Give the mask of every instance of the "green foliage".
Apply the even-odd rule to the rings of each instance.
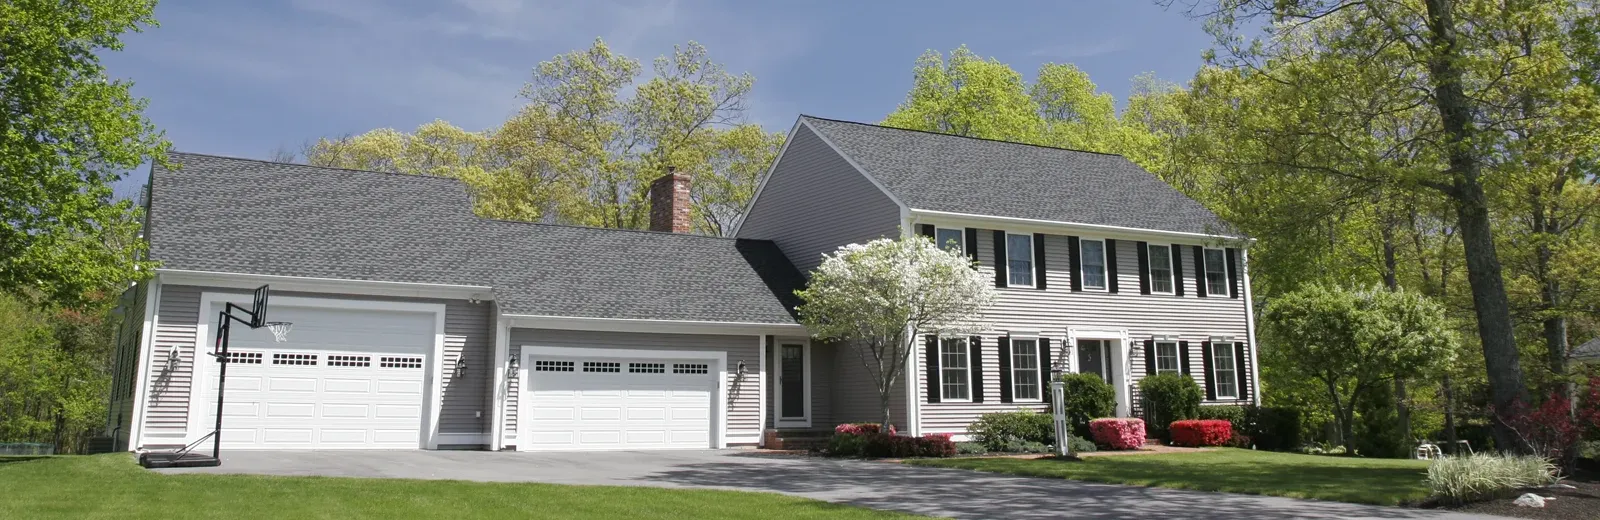
[[[0,442],[37,442],[57,445],[57,453],[81,453],[86,449],[89,439],[103,428],[106,420],[106,396],[109,389],[109,358],[115,327],[109,316],[109,304],[103,303],[85,310],[36,308],[16,298],[0,293]]]
[[[968,430],[975,440],[995,452],[1031,452],[1034,444],[1044,446],[1054,442],[1054,422],[1050,415],[1027,410],[1021,410],[1016,412],[997,412],[984,414],[976,421],[969,425]]]
[[[1332,411],[1347,448],[1353,448],[1357,404],[1368,394],[1392,386],[1395,377],[1414,378],[1451,363],[1456,352],[1454,328],[1439,303],[1409,291],[1373,287],[1354,289],[1313,284],[1273,300],[1261,317],[1263,363],[1271,363],[1280,376],[1314,381],[1321,386],[1323,403]]]
[[[1067,421],[1075,436],[1084,437],[1089,435],[1088,422],[1093,419],[1113,416],[1115,411],[1116,399],[1114,388],[1097,375],[1090,373],[1069,373],[1059,377],[1064,384],[1063,405]]]
[[[560,55],[535,67],[533,79],[519,94],[529,103],[497,128],[472,133],[441,121],[424,124],[409,134],[385,128],[339,139],[322,139],[304,151],[308,162],[318,165],[461,178],[475,193],[478,214],[491,218],[559,222],[614,228],[642,228],[648,224],[648,185],[671,168],[691,177],[691,214],[695,232],[717,236],[730,232],[782,144],[783,135],[742,121],[754,80],[749,74],[734,75],[712,60],[704,47],[692,41],[655,60],[651,78],[639,85],[640,62],[615,53],[599,39],[590,48]]]
[[[1172,421],[1194,419],[1198,417],[1204,396],[1202,389],[1190,376],[1172,373],[1162,373],[1142,378],[1138,384],[1143,401],[1143,405],[1146,422],[1151,434],[1163,440],[1169,440],[1169,426]]]
[[[1251,430],[1247,421],[1247,408],[1243,406],[1230,405],[1228,406],[1201,406],[1196,415],[1195,419],[1208,420],[1228,420],[1234,432],[1246,434]]]
[[[1434,460],[1428,468],[1427,482],[1434,496],[1449,504],[1456,504],[1503,497],[1516,492],[1520,488],[1542,486],[1557,482],[1555,465],[1538,456],[1493,455],[1480,454],[1449,457]]]
[[[868,442],[868,435],[836,434],[829,438],[829,442],[826,449],[826,453],[832,456],[845,457],[860,457],[865,450]]]
[[[960,442],[955,443],[958,455],[977,455],[984,454],[989,452],[988,448],[983,443],[975,442]]]
[[[1248,426],[1245,432],[1257,449],[1275,451],[1291,451],[1299,448],[1302,441],[1302,430],[1301,409],[1286,407],[1252,407],[1246,407],[1246,420]]]
[[[137,277],[154,265],[137,260],[144,247],[139,241],[121,239],[133,236],[137,226],[132,201],[113,202],[111,185],[128,171],[149,160],[164,161],[167,143],[142,114],[146,101],[130,96],[128,82],[107,77],[96,53],[122,49],[121,34],[154,24],[152,0],[87,0],[75,2],[4,2],[0,7],[0,101],[0,238],[0,289],[66,305],[79,305]]]
[[[1379,385],[1359,396],[1355,408],[1356,418],[1355,436],[1352,443],[1356,453],[1366,457],[1393,458],[1410,458],[1411,454],[1412,441],[1406,438],[1397,414],[1392,385]]]
[[[1098,447],[1093,440],[1087,437],[1074,435],[1069,438],[1068,444],[1070,453],[1077,453],[1094,452],[1098,450]]]

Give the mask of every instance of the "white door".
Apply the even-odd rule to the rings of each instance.
[[[269,319],[294,323],[288,342],[274,342],[267,328],[252,330],[236,322],[232,327],[221,445],[227,449],[415,449],[421,447],[427,380],[434,341],[435,315],[424,313],[271,306]],[[202,356],[207,378],[206,397],[193,413],[204,414],[203,432],[214,428],[218,364],[209,356]],[[218,305],[211,315],[213,341]]]
[[[519,450],[547,450],[702,449],[712,447],[713,397],[716,393],[716,373],[710,360],[560,357],[531,354],[526,355],[529,379],[519,407]]]

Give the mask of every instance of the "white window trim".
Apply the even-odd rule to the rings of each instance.
[[[939,370],[938,392],[941,402],[960,403],[972,403],[973,387],[972,368],[974,361],[971,355],[970,337],[946,337],[942,336],[937,338],[935,347],[939,349],[936,354],[940,359]],[[947,369],[944,364],[942,347],[944,339],[953,339],[960,340],[966,347],[965,355],[967,359],[965,368],[968,394],[967,398],[953,398],[945,396],[942,378],[943,372]]]
[[[1111,274],[1109,270],[1109,266],[1107,261],[1106,240],[1098,238],[1079,238],[1079,250],[1076,252],[1079,256],[1079,271],[1078,275],[1083,282],[1079,284],[1083,291],[1102,292],[1109,292]],[[1100,261],[1100,266],[1102,270],[1102,277],[1104,281],[1101,287],[1093,287],[1087,284],[1086,268],[1089,265],[1081,260],[1084,258],[1083,251],[1083,247],[1086,242],[1097,242],[1101,244]]]
[[[776,338],[774,343],[775,383],[775,393],[776,412],[775,423],[776,427],[799,427],[808,428],[812,426],[812,373],[811,366],[813,353],[809,339]],[[778,378],[781,378],[783,362],[782,349],[785,345],[802,345],[802,385],[803,417],[783,417],[783,386]]]
[[[1220,251],[1223,256],[1223,260],[1220,264],[1221,271],[1224,279],[1224,290],[1219,292],[1212,290],[1209,281],[1209,275],[1212,268],[1211,262],[1202,258],[1202,263],[1204,263],[1205,269],[1202,273],[1202,283],[1205,283],[1206,297],[1217,297],[1226,298],[1230,297],[1227,287],[1227,272],[1226,268],[1227,254],[1226,249],[1222,249],[1202,247],[1202,255],[1206,255],[1208,251]]]
[[[1013,356],[1009,361],[1011,373],[1007,375],[1010,382],[1012,399],[1013,403],[1036,403],[1043,402],[1043,396],[1046,391],[1046,383],[1041,376],[1038,381],[1039,391],[1039,398],[1018,398],[1016,392],[1017,384],[1015,375],[1019,370],[1015,365],[1016,341],[1032,341],[1036,363],[1042,365],[1044,359],[1040,356],[1041,344],[1040,337],[1036,334],[1011,334],[1009,339],[1008,355]],[[1041,369],[1036,366],[1033,370],[1037,374]]]
[[[1146,275],[1149,279],[1150,289],[1151,294],[1168,295],[1175,295],[1177,285],[1180,281],[1172,253],[1172,244],[1165,244],[1147,243],[1146,258],[1152,258],[1150,251],[1156,248],[1162,248],[1167,252],[1168,276],[1172,289],[1167,291],[1160,291],[1156,289],[1154,270],[1155,264],[1152,262],[1147,262],[1147,268]]]
[[[1217,365],[1218,343],[1212,342],[1209,364],[1211,368],[1211,384],[1217,400],[1238,400],[1240,391],[1238,379],[1239,366],[1232,341],[1221,344],[1225,346],[1224,350],[1232,361],[1233,366],[1231,370],[1233,374],[1231,378],[1234,386],[1234,395],[1225,395],[1221,390],[1221,378],[1217,375],[1220,369]]]
[[[966,253],[966,233],[964,228],[952,228],[935,226],[934,237],[935,245],[942,248],[944,245],[937,242],[937,238],[940,231],[956,231],[957,239],[957,251],[964,256]]]
[[[1005,248],[1007,254],[1006,277],[1007,287],[1024,288],[1035,288],[1038,283],[1034,255],[1034,251],[1038,244],[1034,243],[1034,236],[1030,233],[1014,233],[1006,231],[1006,243],[1001,246]],[[1011,282],[1011,273],[1013,270],[1010,264],[1014,257],[1010,248],[1010,236],[1020,236],[1028,239],[1030,246],[1030,253],[1027,257],[1029,278],[1033,283],[1025,284],[1015,284]]]
[[[1153,353],[1156,357],[1153,364],[1156,374],[1167,373],[1175,373],[1182,374],[1182,349],[1177,340],[1173,339],[1155,339]],[[1170,371],[1164,371],[1160,367],[1160,349],[1163,344],[1171,345],[1174,351],[1174,358],[1178,366]]]

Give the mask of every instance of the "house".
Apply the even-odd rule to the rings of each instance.
[[[108,428],[120,450],[150,450],[185,446],[212,431],[219,365],[208,356],[223,306],[247,301],[254,286],[272,285],[268,320],[293,322],[288,341],[277,343],[265,329],[234,328],[229,356],[223,446],[228,449],[418,449],[609,450],[754,446],[783,431],[878,419],[877,393],[850,347],[813,341],[795,318],[793,293],[825,253],[847,243],[918,232],[970,254],[999,287],[993,330],[970,338],[930,338],[893,400],[894,417],[904,432],[958,432],[983,412],[1043,407],[1044,379],[1056,359],[1070,370],[1099,373],[1117,388],[1119,415],[1137,413],[1136,380],[1151,371],[1184,372],[1206,385],[1209,404],[1258,401],[1246,253],[1211,213],[1121,157],[917,132],[801,116],[732,238],[689,235],[688,177],[669,173],[650,186],[651,232],[490,220],[473,215],[471,196],[458,180],[173,153],[173,167],[151,167],[144,235],[159,269],[123,296]]]
[[[1600,337],[1597,337],[1572,349],[1570,357],[1579,363],[1583,363],[1600,361]]]

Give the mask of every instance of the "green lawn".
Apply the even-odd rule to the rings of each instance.
[[[1209,452],[1087,457],[1080,461],[1044,459],[972,458],[911,460],[908,464],[960,468],[1021,475],[1147,486],[1256,494],[1384,505],[1396,505],[1420,502],[1429,495],[1425,483],[1427,461],[1395,459],[1371,459],[1307,455],[1231,449],[1221,449]]]
[[[0,458],[0,518],[274,518],[383,518],[829,518],[910,518],[904,515],[773,494],[701,490],[377,479],[211,475],[165,475],[140,469],[127,454],[38,458],[34,460]]]

